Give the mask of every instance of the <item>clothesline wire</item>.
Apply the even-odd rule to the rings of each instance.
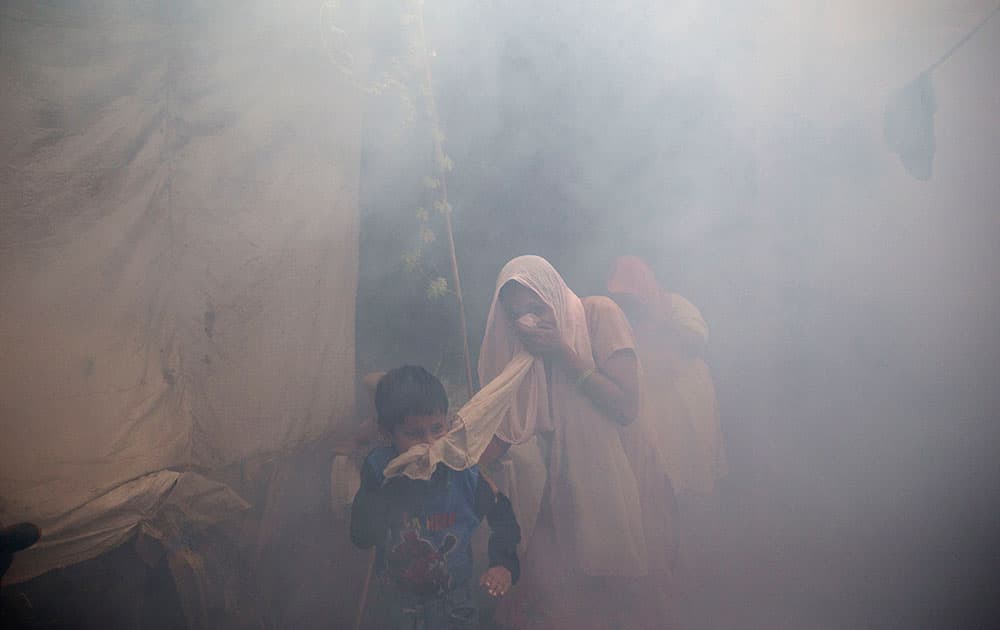
[[[926,68],[922,74],[929,74],[935,70],[949,59],[970,40],[996,15],[1000,12],[1000,5],[998,5],[964,36],[954,45],[932,64]]]

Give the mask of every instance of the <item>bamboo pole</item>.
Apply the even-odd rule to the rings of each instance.
[[[366,609],[368,594],[372,577],[376,552],[373,547],[369,553],[366,575],[363,584],[362,590],[359,598],[355,621],[353,626],[353,630],[360,630],[362,625]]]

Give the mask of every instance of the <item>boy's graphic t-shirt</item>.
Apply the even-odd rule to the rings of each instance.
[[[386,464],[398,454],[392,447],[379,447],[369,454],[362,469],[362,488],[358,496],[367,491],[379,497],[379,509],[382,513],[373,525],[383,533],[374,532],[379,572],[402,590],[424,597],[436,596],[468,580],[472,573],[471,537],[482,519],[483,512],[477,511],[480,475],[477,467],[456,471],[441,465],[427,481],[399,477],[385,481],[382,472]]]

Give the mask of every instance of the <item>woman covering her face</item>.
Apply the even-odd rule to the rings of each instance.
[[[542,607],[572,606],[577,610],[554,610],[545,627],[584,627],[607,622],[606,616],[623,608],[625,585],[650,576],[664,577],[672,548],[672,494],[663,464],[641,426],[633,422],[639,414],[639,369],[631,331],[621,310],[608,298],[579,298],[570,290],[556,270],[543,258],[527,255],[510,261],[500,272],[480,354],[479,377],[483,384],[496,377],[522,348],[537,358],[520,386],[514,402],[481,462],[487,465],[507,451],[514,465],[514,488],[509,488],[527,544],[525,589],[539,592],[544,600]],[[662,616],[647,627],[662,627]],[[627,627],[640,627],[644,624],[631,620]],[[662,601],[662,596],[642,598]]]
[[[614,262],[608,283],[608,292],[626,312],[638,341],[637,351],[644,368],[642,386],[644,409],[658,446],[667,464],[674,487],[682,501],[688,503],[714,499],[718,482],[728,471],[713,380],[704,356],[708,335],[708,327],[699,310],[682,296],[667,291],[659,285],[651,268],[636,256],[623,256]]]

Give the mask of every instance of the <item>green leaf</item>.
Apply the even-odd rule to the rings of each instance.
[[[448,293],[448,283],[446,278],[439,276],[430,282],[426,290],[427,296],[430,300],[435,300],[443,296]]]
[[[416,270],[419,267],[421,259],[421,253],[419,249],[414,251],[404,253],[402,256],[402,260],[406,270],[411,272]]]

